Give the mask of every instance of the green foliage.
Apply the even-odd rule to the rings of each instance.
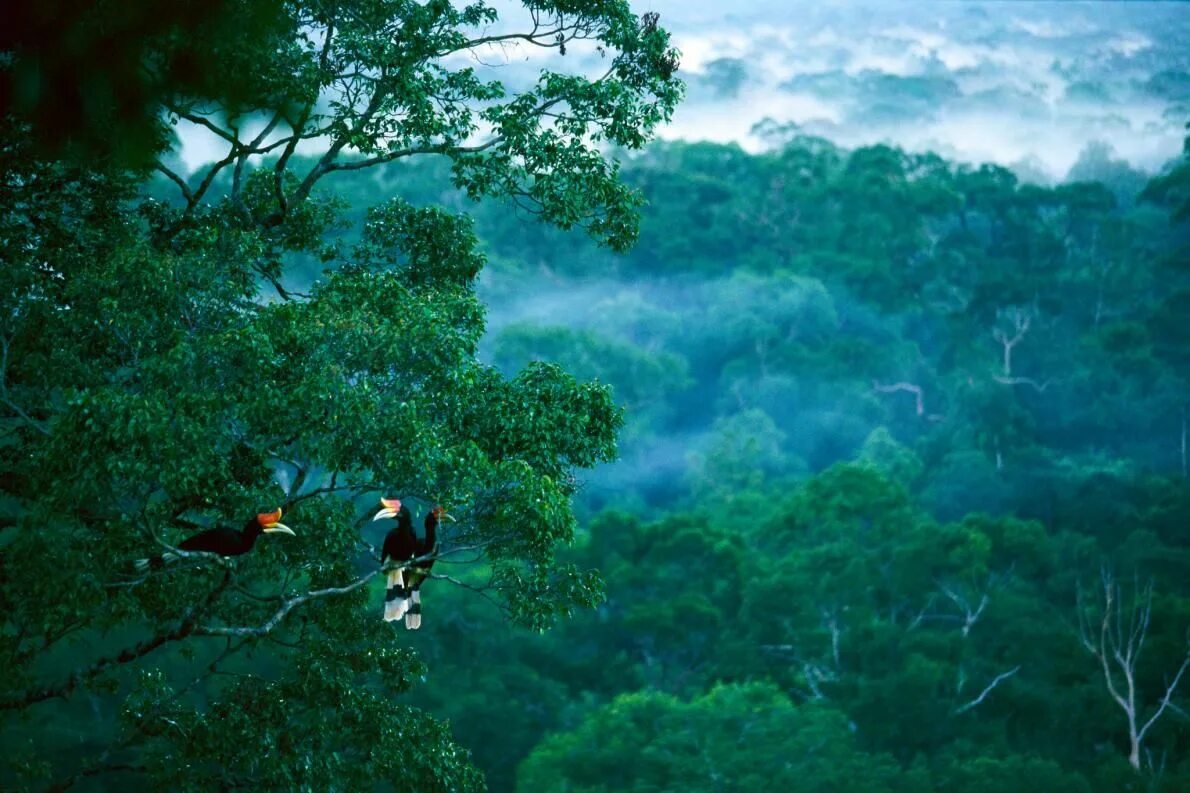
[[[395,198],[368,208],[360,228],[322,178],[423,154],[449,157],[456,189],[520,200],[556,226],[582,226],[603,242],[621,248],[635,237],[639,201],[600,146],[640,147],[681,96],[675,54],[655,16],[636,17],[625,3],[526,2],[530,40],[563,50],[568,40],[595,40],[611,62],[598,80],[546,69],[535,86],[516,96],[451,59],[522,34],[485,35],[496,9],[438,1],[265,4],[241,20],[242,3],[175,9],[154,20],[137,4],[108,21],[87,12],[19,34],[0,71],[18,84],[43,63],[69,70],[103,38],[103,23],[135,44],[117,54],[151,73],[128,88],[136,106],[109,131],[155,167],[163,182],[152,186],[121,157],[86,165],[44,157],[42,133],[55,134],[42,96],[30,94],[0,128],[2,273],[0,397],[0,578],[3,738],[27,741],[0,768],[0,787],[69,787],[91,777],[170,789],[224,788],[476,790],[484,781],[444,722],[397,700],[426,669],[380,618],[377,546],[384,531],[366,522],[377,496],[399,496],[421,511],[444,503],[458,520],[443,537],[442,553],[465,565],[446,578],[481,591],[518,624],[538,629],[603,597],[600,577],[557,556],[575,537],[576,470],[614,459],[621,416],[606,385],[580,382],[555,364],[533,363],[506,376],[477,358],[486,316],[474,284],[486,262],[468,216]],[[279,504],[298,536],[265,535],[250,554],[232,559],[190,554],[137,573],[132,560],[170,551],[203,527],[234,526]],[[187,178],[173,172],[155,118],[205,129],[228,146],[226,156]],[[97,116],[83,118],[82,151],[113,145],[96,127],[115,113],[100,85],[126,77],[123,60],[76,87],[97,93]],[[177,62],[197,57],[210,67],[207,81],[174,72]],[[328,269],[293,286],[293,270],[314,262]],[[293,156],[300,142],[327,143],[314,159]],[[49,53],[45,39],[74,41],[79,51]]]
[[[518,776],[518,789],[528,791],[646,791],[683,789],[692,791],[778,789],[816,791],[889,791],[903,789],[895,785],[896,767],[888,757],[868,755],[856,748],[844,715],[826,708],[797,707],[775,687],[761,684],[719,686],[688,703],[661,693],[626,694],[592,713],[575,730],[552,736],[543,742],[525,762]]]

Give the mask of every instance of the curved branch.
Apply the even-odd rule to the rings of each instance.
[[[1162,714],[1166,708],[1170,706],[1170,701],[1178,686],[1183,675],[1188,667],[1190,667],[1190,651],[1188,651],[1178,671],[1171,682],[1167,687],[1165,694],[1157,709],[1147,722],[1139,729],[1137,736],[1137,741],[1142,742],[1146,733],[1158,719]]]
[[[177,185],[188,204],[194,203],[193,194],[184,179],[175,172],[159,162],[155,163],[155,169],[162,173]]]
[[[325,167],[321,175],[337,171],[357,170],[391,162],[403,157],[421,154],[437,154],[446,155],[478,153],[500,144],[506,139],[502,136],[498,136],[482,144],[471,146],[453,146],[446,144],[438,144],[400,149],[381,155],[361,160],[354,160],[343,162],[332,162]]]
[[[351,593],[363,586],[382,571],[375,570],[344,586],[311,591],[303,595],[283,600],[281,605],[268,620],[258,626],[239,626],[235,627],[219,626],[197,626],[192,629],[193,635],[215,636],[264,637],[282,623],[291,611],[306,603],[324,598],[340,596]]]
[[[915,384],[903,381],[890,385],[882,385],[874,381],[873,386],[875,391],[883,393],[908,392],[915,395],[915,403],[916,415],[920,416],[924,416],[924,398],[923,389],[919,386]]]

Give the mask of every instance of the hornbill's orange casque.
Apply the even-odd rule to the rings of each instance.
[[[178,548],[184,551],[198,551],[214,553],[226,557],[242,555],[248,552],[253,548],[258,537],[263,533],[283,533],[296,536],[291,529],[280,522],[283,511],[279,508],[272,512],[259,514],[245,523],[244,527],[240,530],[224,527],[218,527],[201,532],[188,538],[179,544]],[[149,558],[136,560],[135,567],[139,572],[158,568],[181,557],[169,551]]]
[[[420,587],[429,576],[435,561],[434,557],[438,551],[437,528],[441,519],[454,520],[441,506],[435,506],[427,515],[424,522],[425,538],[417,542],[415,557],[429,557],[416,562],[406,577],[406,585],[409,592],[410,604],[405,617],[405,625],[407,629],[415,630],[421,627],[421,606]]]
[[[374,516],[373,521],[395,517],[398,525],[386,535],[382,548],[381,565],[385,564],[390,559],[399,562],[408,562],[416,554],[417,542],[412,523],[412,516],[408,508],[397,499],[389,499],[381,498],[382,509]],[[405,583],[405,568],[398,568],[387,572],[384,621],[394,621],[404,616],[410,605],[409,593]]]

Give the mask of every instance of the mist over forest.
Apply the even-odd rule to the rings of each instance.
[[[32,11],[0,60],[0,295],[0,659],[0,789],[220,789],[575,792],[684,791],[1175,793],[1190,786],[1190,17],[1177,2],[709,2],[351,2],[159,7],[130,2],[125,20],[47,22]],[[66,30],[69,47],[129,47],[83,81],[73,60],[48,54]]]
[[[918,152],[930,151],[967,163],[993,162],[1012,167],[1029,181],[1062,181],[1093,141],[1109,145],[1130,165],[1153,172],[1178,152],[1190,94],[1186,81],[1190,21],[1178,3],[1115,2],[841,2],[808,4],[756,3],[719,16],[711,7],[702,23],[693,20],[676,32],[691,90],[667,135],[739,141],[753,149],[783,138],[788,127],[848,146],[892,142]]]

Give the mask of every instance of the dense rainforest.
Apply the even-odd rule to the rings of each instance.
[[[496,28],[495,9],[436,2],[259,3],[248,20],[237,2],[128,17],[160,72],[143,84],[123,60],[96,69],[91,83],[132,81],[149,114],[95,115],[95,105],[8,104],[0,130],[0,660],[0,788],[9,789],[655,791],[1177,791],[1190,789],[1190,151],[1152,177],[1093,147],[1061,185],[1027,184],[1009,170],[881,145],[849,149],[786,128],[759,154],[724,144],[649,141],[682,97],[676,54],[655,14],[635,15],[624,2],[525,2],[522,30]],[[448,507],[417,631],[386,620],[378,498],[400,498],[421,519]],[[552,53],[538,81],[515,92],[458,64],[507,36]],[[174,124],[214,136],[227,155],[190,173],[178,163]],[[192,548],[199,531],[273,531],[279,506],[292,535],[267,534],[242,554]],[[577,50],[598,44],[601,78],[566,72]],[[18,78],[35,47],[0,39]],[[182,68],[213,53],[227,57],[211,75]]]
[[[819,138],[796,138],[763,155],[715,144],[661,143],[625,160],[624,178],[647,198],[638,245],[624,255],[608,253],[572,234],[546,232],[531,217],[478,208],[476,230],[491,261],[480,286],[490,308],[484,355],[509,373],[533,361],[557,362],[583,379],[610,384],[626,415],[617,462],[589,474],[576,499],[586,526],[572,560],[603,573],[607,599],[540,636],[507,628],[496,609],[465,590],[437,588],[417,647],[431,670],[412,698],[449,718],[496,790],[1180,790],[1189,782],[1186,669],[1190,614],[1190,487],[1186,479],[1190,296],[1190,160],[1149,181],[1111,157],[1077,166],[1082,180],[1048,187],[1021,183],[1008,168],[964,165],[883,146],[844,151]],[[444,184],[445,169],[429,164],[339,183],[340,195],[356,206],[377,191],[398,193],[417,203],[468,206]]]

